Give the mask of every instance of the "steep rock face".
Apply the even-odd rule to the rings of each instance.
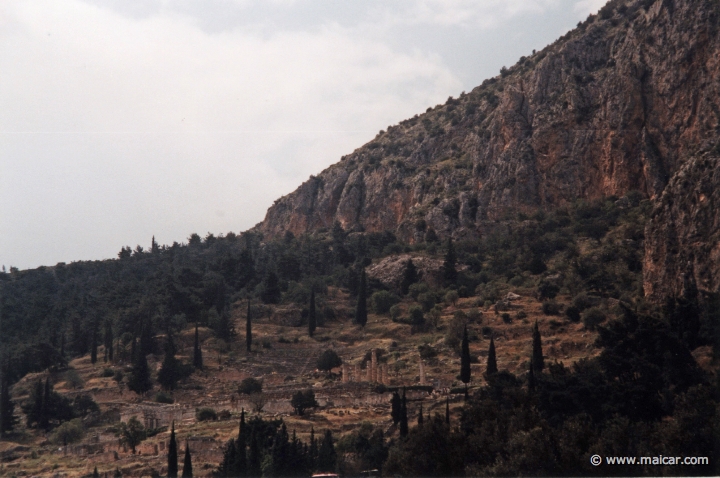
[[[713,148],[720,138],[720,2],[703,0],[612,0],[599,12],[550,46],[526,58],[474,90],[380,132],[377,137],[273,204],[258,229],[272,237],[288,231],[298,234],[329,227],[338,220],[346,230],[369,231],[390,230],[407,242],[421,241],[430,227],[441,237],[478,237],[497,220],[509,214],[559,206],[580,198],[594,199],[638,190],[653,201],[659,199],[669,181],[690,158]],[[674,275],[685,258],[663,249],[662,222],[650,226],[645,288],[653,296],[674,289]],[[677,250],[683,250],[689,225],[684,219],[677,223]],[[668,194],[692,195],[691,190],[678,187]]]
[[[646,230],[646,239],[644,278],[644,290],[649,299],[661,302],[665,297],[681,295],[688,280],[692,281],[700,291],[717,292],[720,286],[720,155],[708,153],[700,157],[688,160],[673,177],[656,204]]]

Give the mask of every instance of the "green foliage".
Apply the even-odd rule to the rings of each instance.
[[[196,414],[196,419],[199,421],[217,421],[218,417],[216,412],[214,409],[207,407],[197,409]]]
[[[411,306],[408,312],[409,316],[409,321],[411,325],[417,326],[421,326],[425,324],[425,320],[422,308],[418,306]]]
[[[152,382],[149,368],[146,356],[139,350],[135,360],[130,377],[128,381],[128,388],[141,396],[152,388]]]
[[[121,423],[119,429],[120,443],[131,448],[133,454],[135,454],[137,445],[147,438],[147,432],[144,427],[137,418],[134,416],[129,419],[127,423]]]
[[[250,395],[256,393],[261,393],[263,388],[263,383],[261,379],[257,379],[252,377],[244,378],[241,383],[238,387],[238,393]]]
[[[378,291],[373,293],[370,299],[371,304],[373,309],[376,314],[384,314],[388,313],[391,307],[399,302],[400,300],[396,295],[390,292],[386,291]]]
[[[398,305],[397,304],[392,306],[389,310],[389,314],[392,320],[395,321],[400,318],[400,317],[402,313],[402,308]]]
[[[543,314],[552,316],[560,314],[561,307],[558,303],[553,300],[547,300],[542,303],[541,309]]]
[[[581,316],[584,326],[589,330],[594,330],[600,324],[605,321],[606,317],[605,313],[600,309],[596,307],[591,307],[583,312]]]
[[[56,428],[51,435],[50,440],[57,445],[67,445],[81,440],[85,434],[85,430],[81,420],[77,418],[63,423]]]
[[[174,399],[168,393],[161,391],[155,395],[155,401],[158,403],[170,404],[174,403]]]
[[[333,368],[338,367],[342,365],[342,360],[339,356],[334,350],[329,349],[324,351],[318,360],[317,365],[317,369],[324,371],[329,371]]]
[[[305,391],[299,391],[295,393],[292,397],[291,401],[291,405],[295,411],[298,416],[303,416],[305,412],[308,408],[314,408],[318,406],[318,403],[316,402],[314,392],[311,390],[307,390]]]

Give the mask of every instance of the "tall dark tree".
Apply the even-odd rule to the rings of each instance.
[[[43,393],[42,404],[39,423],[39,427],[47,430],[49,428],[51,416],[51,397],[52,387],[49,381],[49,376],[45,381]]]
[[[104,343],[105,352],[104,355],[104,361],[107,362],[108,360],[112,363],[114,360],[114,355],[113,344],[114,340],[112,327],[112,323],[108,320],[105,324]]]
[[[324,471],[331,472],[336,469],[337,461],[337,457],[333,441],[331,430],[326,430],[318,452],[317,467],[318,471]]]
[[[443,273],[443,278],[446,285],[456,284],[457,282],[458,275],[456,267],[457,258],[454,249],[452,238],[448,238],[447,251],[445,256],[443,265],[442,269]]]
[[[246,349],[248,353],[251,352],[252,342],[252,327],[251,306],[251,302],[248,298],[248,304],[246,320]]]
[[[186,440],[185,454],[184,459],[182,475],[182,478],[192,478],[193,476],[192,463],[190,450],[188,441]],[[238,475],[241,476],[243,475]]]
[[[180,377],[180,365],[175,356],[176,351],[173,338],[171,332],[168,330],[165,355],[161,368],[158,373],[157,379],[164,390],[174,390]]]
[[[130,377],[128,381],[128,387],[130,390],[142,395],[152,388],[152,384],[151,377],[146,355],[142,353],[142,348],[138,346],[137,356],[133,365]]]
[[[231,438],[226,444],[223,453],[223,458],[215,474],[218,477],[234,477],[238,475],[235,469],[235,465],[237,461],[237,453],[236,442],[234,438]],[[260,476],[259,474],[257,475],[250,475],[253,476]]]
[[[316,470],[317,468],[318,447],[317,440],[314,433],[314,427],[311,427],[310,444],[308,452],[308,462],[310,470]]]
[[[399,429],[400,433],[400,436],[403,437],[407,436],[409,431],[408,425],[407,406],[406,393],[403,387],[403,394],[401,400],[401,404],[400,425]]]
[[[219,312],[219,319],[215,328],[215,335],[220,339],[229,342],[235,335],[235,331],[231,321],[230,312],[227,307],[220,311]]]
[[[394,391],[391,400],[391,416],[395,425],[396,425],[400,422],[402,410],[402,400],[400,396],[397,391]]]
[[[471,379],[471,358],[469,348],[468,336],[467,329],[465,325],[461,347],[461,358],[460,379],[466,386],[467,391],[467,386]]]
[[[155,352],[155,344],[153,330],[153,325],[152,320],[148,319],[142,322],[141,326],[141,330],[139,346],[139,350],[141,355],[146,356]]]
[[[236,441],[236,459],[234,469],[238,476],[245,476],[247,473],[247,467],[248,467],[246,451],[246,444],[248,440],[245,419],[244,407],[241,412],[241,415],[239,427],[238,438]]]
[[[156,254],[160,252],[160,249],[155,239],[154,234],[151,241],[151,253]]]
[[[314,287],[311,291],[308,314],[308,328],[309,336],[312,337],[315,331],[316,327],[316,313],[315,294]]]
[[[450,426],[450,412],[449,401],[449,397],[446,397],[446,404],[445,417],[445,421],[446,425]]]
[[[261,438],[258,436],[257,427],[253,427],[252,429],[248,446],[248,460],[247,474],[252,477],[261,476],[262,472],[261,462],[262,458],[262,451],[259,442]]]
[[[100,477],[99,473],[97,469],[97,466],[95,466],[94,469],[92,476],[94,478],[98,478]]]
[[[366,276],[365,269],[363,268],[360,275],[360,282],[358,290],[358,296],[355,317],[355,323],[363,327],[367,324],[367,291]]]
[[[418,414],[417,421],[418,426],[422,426],[423,424],[424,417],[423,416],[423,409],[422,404],[421,402]]]
[[[528,377],[528,392],[530,392],[531,393],[535,391],[536,387],[536,382],[534,362],[534,358],[531,358],[529,366]]]
[[[4,369],[0,369],[0,437],[2,437],[14,429],[17,419],[14,415],[14,404],[11,399],[10,392],[10,380],[6,368]]]
[[[537,319],[533,328],[532,341],[532,359],[531,361],[533,365],[534,371],[537,374],[541,373],[544,368],[544,363],[541,340],[541,336],[539,331]]]
[[[490,377],[498,372],[494,339],[495,338],[491,337],[491,341],[489,347],[487,359],[486,373],[486,377]]]
[[[401,290],[403,295],[408,295],[410,285],[416,283],[419,279],[418,272],[412,260],[413,259],[408,259],[407,263],[406,263],[401,284]]]
[[[196,322],[195,327],[194,346],[193,361],[193,365],[195,369],[199,370],[203,370],[203,361],[202,352],[199,340],[199,332],[198,325]]]
[[[94,365],[97,361],[98,336],[97,324],[96,321],[93,321],[91,335],[91,363]]]
[[[279,279],[275,271],[269,269],[263,281],[262,289],[260,297],[264,304],[276,304],[280,302],[282,293],[280,288]]]
[[[173,421],[168,449],[168,453],[167,458],[168,462],[167,469],[167,474],[168,478],[177,478],[178,474],[178,457],[176,437],[174,427],[174,421]]]

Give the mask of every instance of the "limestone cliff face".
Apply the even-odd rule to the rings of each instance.
[[[646,245],[644,275],[644,287],[646,295],[652,300],[661,301],[666,297],[680,295],[688,281],[692,281],[700,291],[717,292],[720,286],[720,156],[715,152],[688,160],[673,177],[656,203],[650,220],[646,228]]]
[[[711,149],[720,138],[720,2],[704,0],[613,0],[596,15],[542,51],[528,57],[471,91],[392,127],[278,201],[268,210],[265,220],[257,227],[267,235],[276,236],[288,231],[298,234],[330,226],[338,220],[345,229],[370,231],[391,230],[408,242],[419,240],[430,226],[442,237],[478,236],[489,222],[513,212],[555,207],[580,198],[593,199],[638,190],[653,201],[661,196],[670,178],[698,151]],[[650,266],[662,261],[649,249]],[[658,274],[648,273],[648,281],[660,280]]]

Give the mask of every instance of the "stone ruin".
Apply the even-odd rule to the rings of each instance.
[[[194,411],[190,409],[177,404],[164,404],[149,402],[142,402],[142,403],[128,408],[121,412],[121,422],[127,422],[130,418],[134,416],[143,424],[145,428],[152,429],[163,427],[170,427],[173,421],[178,422],[194,418]]]
[[[359,382],[363,382],[376,383],[386,385],[390,385],[387,364],[379,364],[376,349],[371,349],[371,358],[364,372],[359,364],[350,365],[344,362],[342,363],[342,383]],[[421,358],[419,366],[420,368],[420,385],[427,385],[424,364]]]

